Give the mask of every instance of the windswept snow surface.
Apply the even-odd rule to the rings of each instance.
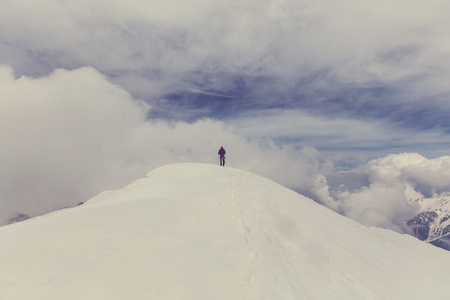
[[[0,228],[0,300],[35,299],[96,299],[205,299],[318,299],[448,299],[450,292],[450,256],[448,252],[422,242],[412,237],[377,228],[367,228],[267,179],[236,169],[200,164],[173,164],[151,171],[146,177],[120,190],[104,192],[81,206],[61,211]]]

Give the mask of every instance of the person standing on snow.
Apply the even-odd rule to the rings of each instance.
[[[218,152],[218,154],[220,157],[220,164],[221,166],[225,166],[225,156],[226,152],[224,148],[223,147],[222,145]]]

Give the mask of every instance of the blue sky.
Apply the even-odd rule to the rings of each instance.
[[[214,162],[216,150],[221,144],[228,148],[230,163],[272,178],[281,183],[303,191],[313,184],[308,175],[355,169],[373,159],[405,152],[417,153],[431,159],[447,155],[450,144],[449,98],[450,60],[450,21],[447,16],[450,4],[439,0],[425,3],[419,0],[379,1],[329,0],[311,1],[276,0],[181,1],[107,0],[74,1],[70,0],[20,1],[3,0],[0,15],[0,61],[4,82],[3,111],[16,107],[17,133],[5,132],[14,146],[6,161],[22,161],[33,153],[15,151],[29,145],[30,140],[20,139],[34,129],[29,117],[39,124],[49,122],[67,130],[45,130],[33,137],[39,140],[63,140],[68,136],[74,141],[66,159],[85,151],[86,135],[99,141],[91,159],[113,156],[113,164],[126,173],[121,179],[105,178],[81,198],[107,187],[107,182],[125,183],[147,169],[171,162],[187,161]],[[33,113],[27,109],[34,101],[45,104],[46,109]],[[91,132],[83,126],[77,131],[76,122],[90,125],[98,131]],[[125,116],[120,111],[124,106],[132,112]],[[8,184],[5,194],[10,195],[14,189]],[[112,153],[107,145],[122,149]],[[99,173],[110,167],[104,166],[93,171]],[[97,113],[97,119],[91,117],[90,111]],[[16,104],[27,103],[20,110]],[[113,99],[104,103],[100,98]],[[149,141],[145,145],[136,141]]]

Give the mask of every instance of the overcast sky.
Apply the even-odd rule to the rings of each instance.
[[[104,189],[120,187],[155,167],[172,162],[187,161],[215,163],[218,148],[222,145],[227,149],[229,165],[246,169],[268,177],[284,185],[315,195],[326,192],[329,178],[342,178],[333,173],[340,171],[357,170],[371,160],[405,152],[415,153],[430,163],[447,154],[450,143],[449,101],[450,59],[450,2],[437,0],[425,2],[418,0],[379,1],[327,0],[312,1],[296,0],[261,1],[249,0],[140,1],[98,0],[82,1],[62,0],[18,1],[0,0],[0,44],[1,128],[3,147],[0,158],[2,219],[19,212],[37,214],[85,200]],[[336,198],[331,185],[328,190],[343,213],[351,202]]]

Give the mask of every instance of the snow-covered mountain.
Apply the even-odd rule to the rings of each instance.
[[[175,164],[159,168],[148,173],[146,178],[139,180],[120,190],[104,192],[82,205],[0,228],[0,300],[103,299],[206,299],[321,299],[447,299],[450,294],[450,253],[409,236],[378,228],[367,228],[267,179],[241,170],[201,164]]]
[[[431,198],[419,199],[412,201],[420,206],[421,213],[407,223],[413,230],[413,234],[419,239],[430,243],[447,250],[450,250],[450,197],[445,197],[443,198]]]

